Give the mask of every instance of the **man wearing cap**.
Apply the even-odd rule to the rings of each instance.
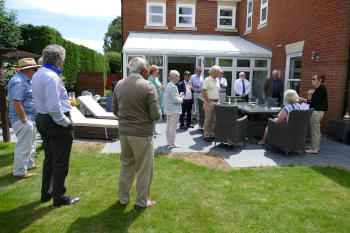
[[[190,83],[190,77],[191,73],[189,71],[185,71],[183,75],[184,75],[184,80],[179,83],[178,85],[178,89],[179,93],[184,93],[184,99],[182,104],[182,113],[180,116],[180,127],[181,129],[192,128],[194,127],[191,122],[191,114],[193,102],[193,89]],[[185,127],[184,123],[184,117],[187,112],[186,125]]]
[[[203,98],[202,95],[203,78],[201,75],[202,71],[201,67],[197,67],[195,71],[195,74],[192,75],[190,79],[190,84],[193,88],[193,94],[194,106],[193,115],[195,115],[198,119],[198,113],[199,111],[197,99],[199,98]]]
[[[17,141],[14,152],[14,157],[13,176],[20,178],[28,178],[36,175],[36,173],[29,173],[26,171],[42,167],[34,164],[35,153],[36,147],[35,143],[36,135],[36,128],[35,124],[36,110],[33,102],[31,81],[33,76],[38,68],[39,67],[33,58],[24,58],[19,61],[19,72],[11,78],[8,84],[8,97],[10,101],[9,114],[9,119],[13,129],[16,133]]]

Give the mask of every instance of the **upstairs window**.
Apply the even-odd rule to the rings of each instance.
[[[147,2],[146,16],[147,26],[166,26],[166,3],[161,3]]]
[[[177,4],[176,7],[176,26],[179,27],[195,27],[195,4]]]
[[[246,31],[250,31],[252,28],[252,21],[253,5],[253,0],[248,0],[247,5],[247,16],[246,27]]]
[[[226,29],[235,29],[235,19],[236,7],[234,6],[218,6],[217,26],[217,28]]]
[[[263,24],[267,22],[268,10],[268,0],[261,0],[260,11],[260,25]]]

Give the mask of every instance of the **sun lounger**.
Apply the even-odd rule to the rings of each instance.
[[[80,96],[77,98],[82,106],[84,106],[95,118],[102,119],[117,119],[117,117],[111,112],[106,112],[91,96],[87,95],[83,96]]]
[[[70,114],[72,122],[74,129],[74,133],[76,137],[87,138],[95,138],[110,139],[114,139],[119,138],[118,133],[118,121],[116,120],[104,119],[86,118],[76,107],[72,107]]]

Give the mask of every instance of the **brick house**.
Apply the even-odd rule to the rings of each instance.
[[[326,80],[325,85],[328,89],[329,109],[322,125],[327,130],[327,118],[332,117],[341,117],[345,108],[349,107],[346,84],[349,60],[350,30],[350,1],[346,0],[287,0],[283,1],[279,0],[123,0],[122,5],[123,29],[123,73],[125,78],[128,71],[127,63],[133,56],[143,56],[152,64],[156,64],[161,67],[161,77],[164,84],[168,71],[172,69],[193,71],[196,66],[202,66],[206,77],[210,65],[217,64],[222,66],[230,86],[241,71],[245,72],[252,86],[251,98],[264,98],[262,89],[263,84],[270,74],[271,70],[279,70],[280,76],[284,81],[285,90],[291,88],[296,89],[301,96],[305,96],[306,91],[311,87],[311,75],[321,72],[326,73]],[[228,95],[234,95],[233,88],[228,88]]]

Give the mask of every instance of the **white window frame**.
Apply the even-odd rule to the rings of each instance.
[[[176,4],[176,27],[190,27],[194,28],[195,27],[196,5],[194,4]],[[180,7],[187,8],[191,8],[192,10],[192,15],[189,15],[179,14],[179,9]],[[192,24],[181,23],[180,24],[179,19],[181,16],[186,17],[191,17],[192,19]]]
[[[265,0],[261,0],[260,5],[260,24],[258,25],[261,25],[267,22],[268,16],[268,0],[265,1],[267,2],[263,4],[263,1]],[[265,7],[266,9],[266,19],[262,21],[262,12]]]
[[[146,2],[146,22],[147,26],[166,26],[166,3]],[[153,15],[162,16],[163,18],[163,22],[161,23],[154,23],[150,22],[151,17],[149,16]],[[157,13],[150,13],[150,7],[152,6],[161,6],[163,8],[163,12],[161,14]]]
[[[247,12],[246,27],[246,31],[250,31],[252,29],[252,25],[253,21],[252,22],[253,11],[253,0],[248,0],[247,3]],[[249,3],[251,3],[252,4],[252,8],[250,14],[249,11]],[[248,21],[249,17],[251,20],[251,24],[249,28],[248,26]]]
[[[236,6],[230,6],[218,5],[217,16],[217,28],[224,29],[235,29],[236,10]],[[220,16],[220,10],[222,10],[223,9],[228,9],[232,10],[232,17],[224,16]],[[224,18],[228,19],[232,19],[232,25],[220,25],[220,19],[226,19]]]

